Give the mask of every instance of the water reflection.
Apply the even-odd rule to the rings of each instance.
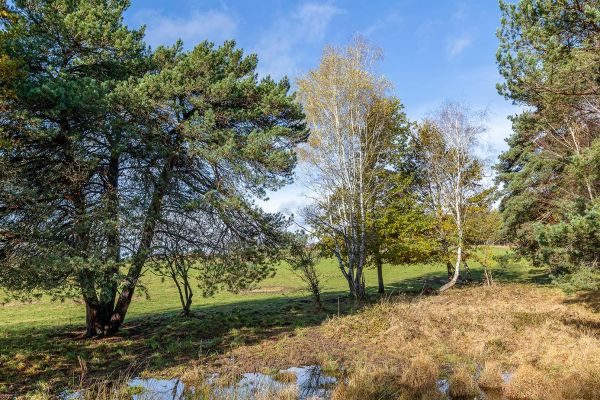
[[[220,387],[214,383],[218,380],[218,375],[212,375],[207,381],[199,384],[209,384],[214,397],[220,399],[253,400],[258,398],[267,393],[274,394],[286,391],[293,390],[298,400],[317,399],[329,399],[333,388],[338,381],[335,377],[325,375],[319,366],[305,366],[301,367],[293,367],[279,372],[281,373],[294,374],[296,378],[295,383],[288,383],[280,382],[270,375],[259,373],[245,373],[237,383]],[[150,378],[146,379],[134,378],[128,384],[133,400],[183,400],[194,397],[195,388],[191,383],[188,387],[178,379],[171,380]],[[481,391],[478,399],[497,400],[503,399],[502,390],[496,391]],[[437,383],[439,391],[448,399],[449,383],[447,379],[440,379]],[[79,400],[84,398],[83,392],[72,392],[61,396],[65,400]],[[512,373],[506,372],[502,374],[502,380],[506,383],[512,379]]]
[[[212,384],[217,380],[218,375],[209,376],[207,384],[212,385],[212,391],[215,398],[223,399],[252,400],[266,393],[274,394],[287,390],[293,390],[299,400],[314,399],[328,399],[333,386],[337,382],[336,378],[324,375],[319,366],[305,366],[303,367],[295,367],[280,371],[284,373],[293,373],[296,377],[296,383],[285,383],[277,381],[272,376],[260,373],[245,373],[237,384],[220,387]],[[191,383],[188,387],[178,379],[134,378],[127,383],[134,400],[184,400],[188,398],[194,398],[195,388]],[[64,392],[62,398],[64,400],[82,400],[85,392],[79,391],[77,392]]]
[[[338,380],[333,377],[324,375],[319,366],[306,366],[302,367],[293,367],[279,372],[292,373],[296,375],[296,383],[293,384],[280,382],[269,375],[258,373],[248,373],[244,374],[241,380],[236,384],[219,389],[215,389],[217,393],[225,398],[231,398],[254,399],[258,395],[267,392],[273,393],[280,392],[287,389],[289,390],[291,386],[297,388],[298,400],[304,400],[310,398],[324,399],[328,398],[332,387]]]
[[[133,393],[139,392],[136,394],[132,394],[132,400],[160,400],[185,399],[185,385],[177,379],[168,380],[151,378],[147,379],[138,378],[134,378],[128,384]]]

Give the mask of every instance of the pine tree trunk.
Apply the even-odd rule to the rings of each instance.
[[[101,334],[103,335],[110,331],[110,327],[114,304],[114,296],[113,300],[108,302],[98,303],[89,299],[84,299],[86,306],[86,337],[91,338]]]
[[[157,182],[150,204],[146,213],[139,247],[134,257],[124,285],[113,312],[108,333],[116,333],[124,321],[129,306],[133,297],[134,291],[146,260],[150,254],[156,227],[161,214],[163,200],[167,192],[171,180],[171,176],[176,160],[176,153],[172,153],[165,162],[162,170]]]
[[[97,336],[97,327],[98,323],[97,316],[97,311],[95,307],[90,303],[86,299],[86,331],[85,338],[91,338]]]

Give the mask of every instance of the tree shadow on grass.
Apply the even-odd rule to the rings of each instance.
[[[580,304],[594,312],[600,313],[600,291],[584,291],[575,294],[564,301],[567,304]]]
[[[135,374],[143,370],[156,375],[195,360],[210,362],[211,358],[227,352],[235,347],[254,344],[277,336],[293,334],[295,329],[322,324],[324,320],[334,315],[347,315],[355,312],[366,305],[380,301],[375,287],[368,287],[368,301],[357,303],[344,291],[329,291],[322,295],[325,311],[317,312],[309,296],[275,295],[271,298],[246,300],[224,305],[194,306],[194,317],[181,317],[178,310],[161,313],[149,313],[129,319],[117,336],[88,340],[80,339],[84,327],[34,328],[13,328],[0,331],[0,393],[22,394],[31,389],[36,382],[43,382],[57,391],[67,387],[76,387],[85,374],[89,378],[113,379],[126,372]],[[386,297],[397,294],[416,295],[426,286],[437,288],[446,281],[445,272],[439,271],[417,277],[388,283]],[[497,270],[497,280],[519,280],[523,282],[544,283],[544,279],[524,277],[516,272]],[[476,268],[471,271],[473,281],[482,281],[484,272]]]
[[[126,372],[137,373],[142,370],[157,374],[169,368],[179,366],[193,360],[203,359],[207,360],[238,346],[249,345],[280,335],[290,334],[297,328],[318,325],[330,316],[350,314],[363,307],[365,303],[356,303],[342,291],[323,294],[325,311],[317,312],[310,297],[276,295],[272,298],[247,300],[225,305],[197,306],[193,308],[194,317],[182,317],[179,310],[139,315],[126,321],[121,331],[115,336],[88,340],[80,339],[85,327],[13,327],[0,330],[0,393],[23,394],[32,389],[41,382],[51,387],[53,392],[58,392],[67,387],[73,388],[78,386],[82,375],[87,375],[87,380],[98,378],[113,379]]]
[[[574,294],[563,301],[566,304],[571,304],[580,305],[595,313],[600,313],[600,292],[596,291],[585,291]],[[575,326],[585,332],[594,331],[596,334],[600,332],[600,321],[596,318],[588,318],[585,316],[576,315],[568,317],[563,321],[565,324]]]
[[[549,285],[551,280],[548,269],[539,268],[525,268],[510,266],[512,267],[495,267],[491,269],[494,282],[499,283],[517,283],[543,285]],[[445,267],[440,267],[440,271],[431,273],[414,278],[401,280],[386,285],[387,288],[399,293],[420,293],[424,288],[429,287],[437,289],[447,282],[448,278],[446,272]],[[457,286],[459,286],[471,283],[480,284],[485,281],[484,271],[479,264],[469,269],[469,273],[463,270]]]

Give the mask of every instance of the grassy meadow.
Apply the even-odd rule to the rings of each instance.
[[[194,299],[194,318],[180,317],[177,293],[173,283],[147,272],[142,279],[148,293],[140,293],[133,303],[124,328],[117,336],[92,340],[81,339],[84,329],[84,306],[76,301],[53,302],[46,298],[30,303],[9,302],[0,307],[0,394],[30,394],[37,391],[55,393],[63,388],[84,386],[97,379],[115,379],[125,374],[159,377],[177,377],[194,368],[206,371],[236,373],[309,364],[333,365],[345,374],[358,373],[361,364],[384,367],[392,360],[397,367],[411,360],[410,354],[423,356],[444,373],[451,373],[446,368],[457,363],[472,369],[476,363],[495,360],[506,367],[518,368],[520,364],[509,357],[516,345],[505,343],[500,325],[495,327],[494,313],[522,312],[516,317],[508,315],[503,323],[515,329],[515,340],[521,344],[528,327],[540,328],[553,319],[553,304],[567,299],[563,293],[546,286],[548,276],[523,262],[493,267],[497,288],[482,288],[482,268],[476,263],[470,262],[474,283],[440,296],[417,296],[424,286],[439,286],[447,279],[445,266],[436,264],[401,266],[386,265],[384,271],[387,293],[382,300],[376,293],[376,270],[367,270],[366,279],[370,294],[368,304],[356,304],[348,298],[346,284],[334,261],[326,258],[319,265],[325,288],[323,296],[326,311],[317,313],[301,281],[284,265],[279,266],[274,276],[263,281],[253,289],[242,293],[221,293],[211,298],[203,298],[198,294]],[[383,346],[374,345],[378,351],[362,346],[349,346],[358,333],[376,337],[390,329]],[[461,322],[457,325],[432,327],[433,321],[454,316]],[[413,326],[402,325],[393,329],[393,323],[400,318],[393,307],[399,307]],[[599,329],[600,319],[593,325],[589,314],[579,328],[575,323],[569,329]],[[443,348],[440,335],[453,335],[464,332],[463,339],[458,337]],[[360,318],[369,318],[367,332],[360,331]],[[506,254],[509,249],[499,247],[492,249],[495,255]],[[480,336],[490,329],[494,330],[497,339]],[[537,311],[525,311],[538,305],[542,308],[538,317]],[[402,308],[415,302],[425,307]],[[579,303],[559,307],[585,307]],[[561,345],[570,344],[567,333]],[[491,345],[494,352],[483,351]]]

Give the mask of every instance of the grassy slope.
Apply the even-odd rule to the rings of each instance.
[[[318,326],[299,330],[294,335],[268,340],[249,346],[241,346],[222,356],[218,370],[238,375],[244,371],[267,368],[276,370],[295,365],[322,365],[331,373],[337,372],[347,377],[346,383],[338,386],[334,400],[391,399],[419,399],[421,394],[436,394],[436,379],[449,378],[450,387],[467,398],[474,398],[478,394],[475,378],[480,386],[503,392],[503,399],[560,399],[597,400],[600,396],[600,297],[592,293],[569,296],[555,288],[510,283],[492,287],[473,286],[454,289],[440,296],[398,297],[367,307],[355,314],[331,319]],[[502,374],[505,370],[512,375],[512,380],[503,383]],[[475,388],[474,393],[464,391],[470,387]],[[198,366],[201,372],[207,367]]]
[[[79,301],[67,300],[63,302],[54,301],[44,298],[31,304],[27,303],[13,302],[0,307],[0,332],[7,330],[18,330],[31,327],[53,327],[84,324],[84,307]],[[271,299],[296,298],[306,296],[299,279],[289,269],[282,265],[273,277],[261,282],[255,290],[241,294],[220,293],[211,298],[202,298],[198,293],[194,299],[195,310],[213,306],[232,305],[236,303]],[[147,295],[139,292],[131,305],[128,315],[129,320],[152,314],[178,311],[180,306],[175,285],[169,280],[162,282],[160,277],[148,272],[141,280],[147,289]],[[384,265],[384,278],[388,290],[405,291],[417,291],[421,289],[424,282],[429,280],[434,281],[445,277],[446,271],[444,266],[436,264],[421,264],[405,266]],[[347,290],[347,286],[333,258],[321,261],[318,269],[322,272],[326,295],[341,294]],[[523,265],[516,265],[512,268],[498,269],[495,271],[501,280],[522,281],[531,279],[530,271]],[[373,293],[377,284],[376,271],[370,268],[366,273],[366,284]],[[472,267],[475,278],[479,278],[482,272],[476,262]],[[494,248],[494,254],[502,254],[508,252],[503,247]]]
[[[256,290],[238,294],[222,293],[210,299],[195,298],[195,311],[202,317],[189,319],[178,318],[179,303],[173,283],[148,274],[143,281],[148,289],[149,298],[138,296],[132,304],[125,328],[118,337],[91,341],[78,339],[84,321],[83,306],[72,301],[57,303],[43,299],[33,304],[10,303],[0,307],[0,392],[21,392],[35,385],[58,387],[79,381],[80,359],[85,364],[89,375],[104,377],[110,372],[120,371],[134,364],[151,374],[169,374],[185,367],[186,363],[199,358],[208,363],[235,348],[261,342],[268,338],[292,334],[298,329],[323,324],[331,315],[352,313],[356,306],[346,296],[346,285],[333,260],[324,260],[320,265],[326,289],[324,297],[327,309],[326,313],[315,313],[310,300],[301,288],[300,280],[284,267],[279,268],[275,276],[262,282]],[[415,265],[411,266],[385,266],[385,277],[389,291],[419,291],[424,283],[439,284],[446,274],[445,267],[438,265]],[[540,278],[525,265],[514,265],[509,268],[495,270],[498,280],[529,281]],[[366,280],[370,291],[375,292],[376,271],[368,270]],[[482,270],[472,263],[474,279],[480,279]],[[497,248],[493,251],[499,255],[507,249]]]

